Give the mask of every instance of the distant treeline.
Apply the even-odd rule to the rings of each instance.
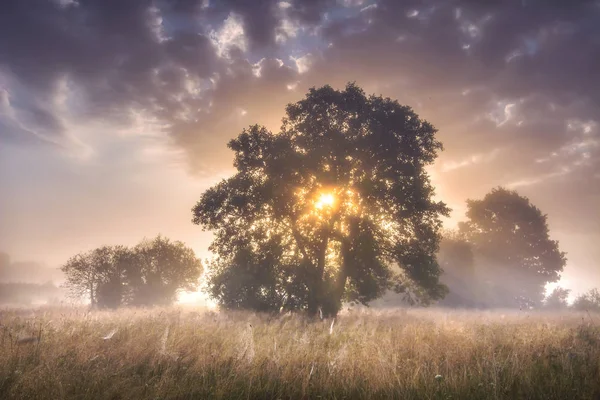
[[[0,304],[12,304],[29,305],[36,304],[59,303],[64,297],[64,293],[62,289],[50,282],[43,284],[6,282],[4,283],[0,283]]]
[[[0,282],[18,282],[43,284],[47,282],[60,282],[63,278],[61,271],[57,268],[51,268],[32,261],[18,262],[13,261],[7,253],[0,252]]]
[[[543,308],[556,310],[563,309],[573,309],[579,311],[600,312],[600,291],[597,289],[592,289],[587,292],[580,295],[576,298],[572,305],[568,304],[567,300],[570,290],[559,287],[556,287],[544,301]]]

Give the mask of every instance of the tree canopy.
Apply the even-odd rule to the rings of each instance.
[[[315,315],[319,309],[326,315],[336,315],[344,300],[366,304],[391,288],[402,292],[411,286],[424,300],[442,298],[447,289],[438,282],[440,271],[435,255],[440,238],[441,216],[448,215],[449,209],[444,203],[433,200],[434,191],[425,168],[434,161],[443,145],[436,139],[436,129],[413,112],[411,108],[380,96],[368,96],[354,84],[349,84],[340,92],[328,86],[312,88],[303,100],[288,105],[280,132],[273,133],[258,125],[251,126],[227,144],[235,152],[234,165],[237,173],[207,190],[193,209],[193,222],[215,233],[210,249],[217,255],[209,268],[208,288],[211,296],[226,308],[248,308],[267,311],[284,309],[303,310]]]
[[[543,303],[544,308],[552,310],[561,310],[569,308],[568,299],[571,290],[560,287],[556,287],[544,300],[544,305]]]
[[[121,305],[146,305],[169,304],[174,301],[179,290],[192,290],[196,288],[203,268],[191,249],[180,242],[172,242],[168,239],[158,236],[151,240],[144,240],[134,248],[128,248],[124,246],[104,246],[85,253],[80,253],[70,258],[61,268],[66,277],[66,285],[72,297],[78,298],[87,297],[92,307],[115,308]]]
[[[573,309],[580,311],[596,312],[600,312],[600,292],[598,289],[594,288],[585,293],[578,295],[573,304]]]
[[[202,271],[201,263],[196,257],[192,249],[188,247],[183,243],[178,241],[171,241],[167,238],[159,236],[151,240],[143,240],[133,250],[135,261],[135,268],[130,280],[136,289],[132,303],[138,305],[170,304],[174,301],[179,290],[193,290],[197,288],[200,275]]]
[[[546,216],[525,197],[504,188],[495,188],[481,200],[467,200],[467,221],[460,224],[460,231],[473,246],[479,275],[485,277],[484,285],[488,296],[488,305],[500,307],[528,306],[541,303],[544,297],[545,283],[558,281],[566,262],[565,253],[559,250],[558,242],[550,239]]]

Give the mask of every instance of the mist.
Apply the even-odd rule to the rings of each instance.
[[[9,306],[28,306],[51,305],[59,305],[66,300],[66,293],[60,286],[64,280],[64,276],[58,268],[52,268],[36,262],[28,261],[12,261],[10,257],[7,253],[0,253],[0,305]]]

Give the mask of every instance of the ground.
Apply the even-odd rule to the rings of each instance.
[[[595,399],[600,398],[600,317],[574,313],[451,311],[423,309],[347,312],[334,320],[310,320],[298,315],[267,316],[246,312],[218,312],[188,307],[163,309],[128,309],[111,312],[66,308],[8,309],[0,310],[0,399],[208,399],[377,399]]]

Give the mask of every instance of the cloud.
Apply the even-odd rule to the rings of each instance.
[[[478,164],[469,157],[505,147],[507,159],[490,161],[482,179],[511,182],[538,174],[542,160],[555,153],[587,160],[596,158],[595,138],[576,139],[565,126],[567,120],[597,123],[600,87],[597,38],[600,28],[593,22],[600,9],[594,1],[563,2],[517,1],[477,3],[469,1],[444,2],[427,0],[360,2],[316,0],[309,1],[207,2],[188,0],[161,0],[50,2],[34,8],[28,0],[3,1],[0,25],[0,49],[1,71],[14,86],[3,88],[23,97],[21,110],[3,122],[14,138],[31,134],[56,142],[67,135],[65,121],[96,119],[132,125],[131,114],[144,113],[162,121],[162,131],[187,152],[192,169],[212,163],[210,147],[224,144],[240,127],[239,118],[231,118],[239,107],[259,119],[278,121],[285,102],[294,100],[292,89],[327,83],[339,86],[352,79],[370,90],[378,90],[412,106],[439,126],[449,154],[440,160],[446,170]],[[49,106],[60,94],[60,83],[66,76],[74,90],[62,94],[62,102],[74,105],[66,117],[64,109]],[[508,159],[510,164],[498,169]]]
[[[494,161],[485,169],[473,172],[482,178],[463,178],[484,182],[504,184],[536,172],[535,157],[543,157],[559,150],[572,141],[564,123],[571,118],[598,120],[598,72],[587,67],[598,63],[598,48],[588,37],[592,30],[598,32],[598,27],[590,23],[592,16],[598,17],[598,7],[592,2],[577,2],[569,7],[554,3],[526,2],[496,2],[478,6],[472,2],[401,2],[381,1],[369,17],[373,22],[368,27],[360,17],[347,21],[342,29],[338,27],[323,28],[333,45],[325,50],[311,70],[325,81],[339,81],[352,74],[360,76],[362,85],[380,86],[385,93],[415,107],[421,114],[426,115],[440,128],[440,134],[453,158],[467,160],[471,153],[506,147],[505,157]],[[523,48],[524,56],[507,63],[504,57],[516,48]],[[582,63],[574,64],[563,54],[572,54]]]
[[[303,74],[309,70],[314,61],[314,57],[309,53],[299,57],[295,57],[291,56],[290,58],[294,63],[299,74]]]
[[[443,163],[441,169],[442,172],[448,172],[457,170],[462,168],[471,166],[482,163],[489,162],[495,159],[501,151],[500,149],[494,149],[490,152],[485,154],[474,154],[469,157],[464,159],[460,161],[454,161]]]
[[[232,13],[227,18],[218,32],[213,31],[211,34],[211,38],[217,48],[217,53],[220,57],[226,55],[231,47],[236,47],[240,50],[246,52],[248,45],[244,33],[244,27],[241,18],[236,14]]]
[[[238,116],[241,108],[257,122],[266,122],[276,129],[285,103],[297,99],[293,94],[309,86],[330,83],[337,87],[354,80],[369,90],[378,90],[412,106],[438,126],[448,151],[440,158],[441,171],[466,170],[483,163],[487,165],[468,178],[472,181],[508,184],[549,174],[541,159],[577,172],[577,163],[591,165],[598,156],[597,136],[580,137],[566,125],[571,121],[583,121],[590,126],[597,123],[599,102],[598,47],[593,38],[600,30],[593,22],[600,9],[593,1],[565,2],[513,1],[479,4],[469,1],[348,2],[320,0],[247,2],[234,0],[208,3],[190,0],[162,0],[47,2],[37,8],[26,0],[3,1],[0,25],[0,70],[8,84],[3,84],[3,115],[3,134],[15,142],[28,136],[51,143],[76,143],[78,134],[68,129],[90,119],[128,126],[135,123],[131,116],[142,113],[160,121],[160,131],[187,154],[190,170],[203,173],[226,166],[225,143],[250,121]],[[504,157],[483,157],[501,147]]]
[[[62,102],[73,102],[77,113],[72,117],[84,120],[91,118],[128,122],[131,109],[146,110],[166,115],[182,108],[182,97],[192,103],[198,100],[184,89],[189,80],[201,80],[209,77],[216,59],[216,52],[206,34],[181,31],[174,29],[157,37],[157,22],[162,20],[170,10],[166,9],[160,11],[148,1],[134,0],[126,2],[112,1],[82,1],[68,7],[49,2],[11,1],[2,2],[0,13],[0,71],[12,84],[9,90],[19,91],[27,110],[21,121],[44,131],[43,135],[58,137],[65,135],[61,110],[51,109],[52,102],[61,92],[60,83],[66,78],[75,89],[76,98],[63,97]]]

